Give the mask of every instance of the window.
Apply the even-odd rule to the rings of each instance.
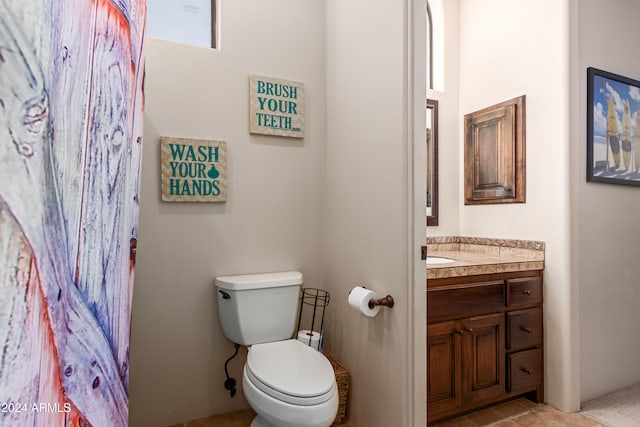
[[[426,9],[427,29],[427,79],[427,88],[431,90],[444,91],[444,19],[443,0],[428,0]]]
[[[147,0],[147,36],[210,48],[218,48],[218,7],[217,0]]]
[[[433,21],[430,4],[427,2],[427,60],[427,76],[428,80],[427,89],[433,89],[433,25]]]

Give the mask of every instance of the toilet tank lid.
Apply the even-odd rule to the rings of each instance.
[[[303,278],[302,273],[295,271],[287,272],[265,273],[258,274],[238,275],[217,277],[215,283],[218,288],[237,291],[267,288],[283,286],[288,286],[299,285],[303,283]]]

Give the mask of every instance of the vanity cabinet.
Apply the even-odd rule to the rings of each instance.
[[[526,394],[532,399],[539,402],[543,401],[543,384],[542,271],[537,271],[519,272],[429,280],[427,294],[427,414],[428,422],[454,416],[470,410],[522,394]]]
[[[428,325],[428,351],[428,409],[430,418],[456,411],[465,404],[474,404],[497,398],[502,394],[505,382],[504,359],[504,316],[500,314],[493,314],[455,321],[439,322]]]

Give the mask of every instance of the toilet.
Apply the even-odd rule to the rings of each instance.
[[[284,272],[217,277],[215,281],[220,321],[225,335],[232,342],[248,346],[247,360],[243,370],[242,384],[246,399],[257,414],[251,425],[253,427],[326,427],[331,425],[337,414],[339,399],[333,368],[327,358],[322,353],[293,338],[303,277],[299,271]]]

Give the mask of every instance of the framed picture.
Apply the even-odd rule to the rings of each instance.
[[[589,67],[587,73],[587,181],[640,186],[640,81],[635,80],[608,72]]]

